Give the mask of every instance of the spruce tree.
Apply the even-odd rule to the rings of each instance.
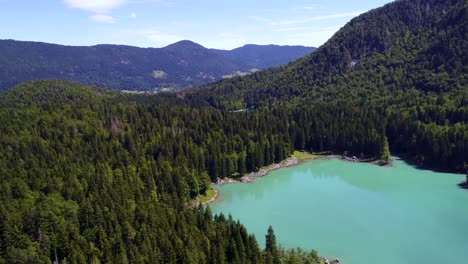
[[[267,262],[269,262],[269,259],[272,258],[272,263],[276,264],[281,262],[280,261],[276,241],[276,237],[273,230],[272,226],[269,226],[267,233],[266,237],[265,235],[266,242],[265,246],[265,250],[267,258]]]
[[[382,137],[382,146],[381,157],[380,157],[383,163],[384,162],[386,164],[390,163],[391,158],[389,149],[389,145],[387,137],[384,134]]]

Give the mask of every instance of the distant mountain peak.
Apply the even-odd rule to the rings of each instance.
[[[183,40],[176,42],[165,47],[163,48],[170,48],[168,49],[175,48],[182,48],[199,49],[206,49],[206,48],[199,44],[195,42],[188,40]]]
[[[232,60],[240,62],[246,63],[253,68],[261,69],[265,69],[286,64],[309,54],[315,50],[315,47],[295,46],[283,46],[272,44],[265,45],[253,44],[247,44],[229,51],[223,50],[213,50],[213,51],[223,55]]]
[[[67,46],[47,43],[6,40],[0,40],[0,92],[8,89],[23,81],[45,79],[53,79],[68,80],[118,90],[134,90],[143,91],[176,90],[198,86],[235,75],[249,74],[254,69],[264,69],[288,63],[309,53],[310,50],[291,51],[290,48],[281,49],[281,47],[273,49],[268,46],[258,46],[247,52],[248,56],[244,56],[244,49],[229,51],[219,51],[206,48],[199,44],[189,40],[182,40],[162,48],[142,48],[123,45],[116,45],[104,44],[92,46]]]

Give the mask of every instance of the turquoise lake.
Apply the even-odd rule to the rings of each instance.
[[[279,244],[285,247],[299,247],[318,250],[320,255],[340,258],[344,264],[365,264],[369,263],[390,264],[417,263],[468,263],[468,190],[461,190],[457,185],[466,178],[460,174],[439,173],[428,170],[420,170],[400,160],[396,160],[393,167],[382,167],[370,164],[348,162],[336,159],[310,161],[297,166],[272,171],[266,176],[248,184],[232,184],[216,187],[220,192],[219,199],[210,205],[213,213],[232,214],[234,219],[239,219],[247,227],[248,231],[255,234],[260,245],[264,245],[265,234],[269,225],[273,227]]]

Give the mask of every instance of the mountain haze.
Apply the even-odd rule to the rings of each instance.
[[[87,47],[77,47],[35,42],[29,42],[9,40],[0,40],[0,91],[4,91],[21,82],[38,79],[58,79],[76,81],[81,83],[95,85],[116,90],[129,90],[148,91],[175,90],[197,86],[218,80],[224,77],[250,73],[253,68],[263,69],[281,64],[285,64],[309,53],[309,49],[298,47],[276,47],[275,53],[261,51],[264,49],[269,50],[268,46],[257,46],[256,51],[250,54],[258,53],[255,64],[249,58],[229,58],[231,53],[237,53],[239,50],[218,52],[208,49],[196,43],[186,40],[175,43],[163,48],[142,48],[120,45],[99,45]],[[283,56],[281,50],[287,50],[288,56]],[[272,62],[270,57],[277,57]]]
[[[253,68],[264,69],[275,67],[283,65],[309,54],[316,49],[312,47],[296,46],[261,45],[248,44],[242,47],[234,49],[229,51],[225,50],[211,50],[226,57],[234,61],[244,63]]]

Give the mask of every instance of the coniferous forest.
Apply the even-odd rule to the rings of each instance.
[[[317,252],[298,249],[283,249],[277,244],[273,228],[266,226],[267,236],[254,238],[242,224],[231,216],[212,215],[209,208],[193,207],[193,199],[207,191],[218,178],[237,177],[286,158],[295,150],[342,153],[368,158],[388,159],[389,152],[404,155],[419,165],[443,170],[464,172],[468,163],[468,88],[467,84],[468,6],[467,1],[401,0],[364,14],[352,20],[314,53],[289,65],[219,82],[190,91],[152,96],[124,94],[64,81],[52,80],[25,82],[0,96],[0,263],[160,263],[321,263]]]
[[[313,263],[319,260],[316,253],[299,251],[262,251],[256,239],[238,222],[229,216],[212,216],[209,209],[192,208],[191,202],[197,195],[205,193],[211,182],[216,179],[256,170],[260,167],[286,158],[295,147],[289,133],[294,133],[287,119],[264,113],[234,114],[207,107],[195,108],[179,105],[175,97],[130,97],[100,89],[59,81],[37,81],[24,84],[3,95],[0,118],[1,134],[0,168],[2,197],[1,201],[1,255],[4,263],[46,263],[56,258],[62,263],[188,263],[277,263],[281,259],[303,259]]]

